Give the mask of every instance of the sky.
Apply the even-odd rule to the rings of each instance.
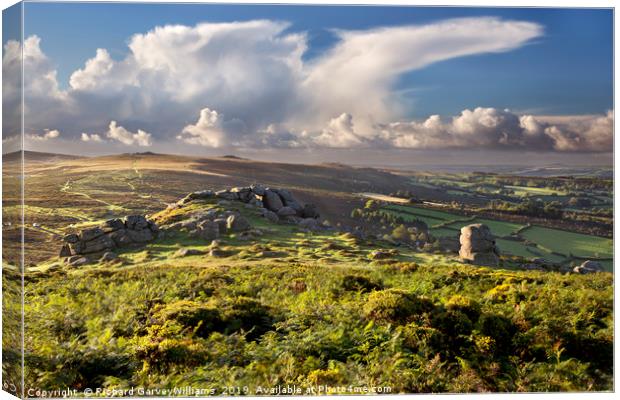
[[[208,5],[193,4],[24,3],[25,136],[27,148],[89,155],[136,151],[214,155],[231,153],[266,159],[274,158],[304,162],[338,161],[360,164],[367,160],[382,164],[438,161],[472,163],[483,153],[488,159],[511,163],[611,163],[613,140],[613,13],[607,9],[503,8],[336,6]],[[12,13],[4,12],[3,72],[19,71],[19,29],[6,22]],[[17,105],[5,84],[5,106]],[[18,129],[3,121],[5,133]]]

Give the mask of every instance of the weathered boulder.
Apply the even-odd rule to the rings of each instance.
[[[118,259],[118,255],[116,253],[112,252],[105,252],[102,256],[99,261],[102,262],[106,262],[113,261],[117,259]]]
[[[220,234],[220,226],[217,222],[208,220],[202,222],[197,226],[200,232],[199,236],[204,239],[210,241],[214,240],[218,238]]]
[[[127,234],[132,241],[136,243],[142,243],[150,241],[154,239],[154,237],[152,231],[148,229],[143,229],[141,230],[127,230]]]
[[[112,232],[110,235],[110,237],[118,247],[122,247],[128,245],[132,243],[132,239],[130,237],[127,233],[128,231],[125,229],[120,229],[120,230]]]
[[[262,185],[254,184],[250,186],[250,187],[253,193],[254,193],[259,196],[263,196],[265,195],[265,191],[266,189]]]
[[[83,254],[88,254],[95,253],[114,248],[115,244],[111,238],[107,235],[103,235],[91,240],[83,242],[83,246],[80,253]]]
[[[143,243],[152,240],[161,234],[159,228],[154,222],[150,221],[143,215],[132,215],[125,218],[125,220],[117,219],[111,219],[106,221],[99,226],[84,229],[78,234],[69,234],[64,237],[64,243],[61,248],[60,257],[84,255],[84,254],[105,253],[117,248],[137,243]]]
[[[77,243],[80,239],[78,235],[76,234],[68,234],[63,238],[64,242],[69,243]]]
[[[321,216],[320,215],[316,209],[315,205],[311,204],[305,204],[302,209],[299,215],[303,218],[318,218]]]
[[[277,215],[280,217],[284,218],[286,217],[293,216],[297,215],[297,211],[291,207],[288,206],[284,206],[277,211]]]
[[[461,228],[460,241],[460,245],[459,255],[462,260],[476,265],[497,267],[499,263],[499,250],[496,245],[495,239],[487,225],[481,224],[472,224]]]
[[[266,208],[272,211],[276,212],[281,209],[284,205],[279,195],[274,191],[266,188],[263,198],[263,202]]]
[[[277,223],[279,220],[279,218],[277,214],[272,211],[265,209],[264,210],[262,213],[262,216],[272,223]]]
[[[233,232],[239,232],[247,230],[251,228],[251,225],[248,220],[244,217],[240,215],[230,215],[227,219],[227,230]]]
[[[206,252],[196,249],[181,248],[176,253],[175,251],[174,257],[181,257],[197,255],[204,255],[205,253]]]
[[[90,228],[82,230],[80,235],[80,239],[83,241],[89,241],[104,235],[105,232],[99,227],[92,227],[94,228]]]
[[[232,194],[233,193],[237,193],[238,199],[243,202],[246,203],[248,202],[254,197],[252,191],[250,187],[236,187],[231,189]]]
[[[302,205],[297,202],[297,201],[289,191],[285,189],[273,189],[280,197],[282,201],[284,206],[289,207],[296,211],[296,213],[300,213],[303,209]]]
[[[239,198],[238,193],[229,191],[230,190],[223,190],[215,192],[216,197],[226,200],[230,201],[234,201],[239,200]]]
[[[581,274],[585,274],[602,272],[605,270],[604,269],[601,263],[596,261],[586,260],[588,261],[584,261],[581,265],[577,266],[573,269],[573,272]]]
[[[125,224],[121,219],[115,218],[116,219],[112,219],[105,221],[101,228],[105,233],[107,233],[119,230],[125,228]]]
[[[125,225],[127,229],[132,230],[139,230],[144,229],[148,227],[148,222],[146,218],[142,215],[131,215],[126,217]]]
[[[81,255],[76,255],[69,257],[64,261],[68,264],[72,266],[81,266],[89,263],[90,261],[88,258]]]
[[[213,222],[217,224],[219,229],[219,233],[222,234],[226,233],[228,222],[227,223],[227,218],[215,218]]]
[[[71,256],[71,250],[69,244],[64,244],[61,248],[60,252],[59,253],[59,257],[63,258],[66,257]]]

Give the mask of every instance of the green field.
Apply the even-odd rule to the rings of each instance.
[[[464,221],[467,217],[442,211],[427,209],[422,207],[399,205],[387,205],[384,209],[407,220],[422,220],[427,224],[432,235],[436,237],[444,237],[457,236],[461,227],[474,223],[482,223],[488,226],[496,237],[500,250],[509,254],[530,258],[541,257],[550,261],[562,263],[566,261],[570,254],[583,258],[609,258],[613,256],[613,243],[610,239],[536,226],[527,229],[521,233],[521,237],[537,244],[537,246],[527,246],[521,242],[499,239],[514,233],[524,226],[520,224],[483,218],[477,218],[471,221]],[[613,271],[613,262],[603,262],[608,271]],[[437,227],[437,226],[448,222],[448,224]]]
[[[527,239],[537,243],[544,247],[556,252],[567,255],[571,253],[576,256],[583,257],[595,257],[608,258],[613,256],[613,243],[612,239],[604,238],[542,227],[535,226],[524,231],[520,234]]]
[[[506,185],[505,188],[513,190],[517,196],[534,195],[550,196],[555,194],[556,195],[564,195],[564,192],[548,188],[542,188],[522,186],[514,186]]]

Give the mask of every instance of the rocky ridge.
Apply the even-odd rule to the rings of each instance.
[[[148,242],[162,235],[158,225],[141,215],[130,215],[123,219],[117,218],[108,220],[99,226],[86,228],[77,233],[68,234],[63,239],[63,244],[58,255],[71,265],[82,265],[88,262],[93,258],[99,256],[106,261],[114,260],[115,256],[111,251],[115,249]]]

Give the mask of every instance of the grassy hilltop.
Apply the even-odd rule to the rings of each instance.
[[[391,393],[444,392],[613,390],[613,276],[609,273],[586,275],[478,267],[461,263],[453,254],[421,251],[379,237],[363,238],[334,229],[309,232],[290,224],[269,222],[254,208],[235,202],[223,205],[214,199],[196,199],[179,208],[165,208],[187,192],[208,187],[220,188],[248,183],[248,168],[234,174],[232,166],[247,160],[204,160],[189,168],[190,161],[167,158],[144,169],[144,156],[127,157],[124,165],[119,159],[71,160],[33,165],[29,175],[33,201],[26,205],[29,221],[37,220],[28,249],[38,249],[30,260],[25,284],[26,386],[45,389],[72,388],[121,389],[136,386],[159,389],[190,385],[223,394],[231,386],[242,394],[261,394],[280,384],[304,387],[390,387]],[[170,233],[141,247],[120,249],[115,260],[73,267],[58,261],[59,236],[40,231],[42,227],[59,235],[140,210],[163,227],[198,211],[235,210],[260,232],[248,237],[235,232],[222,236],[216,244],[181,231]],[[295,194],[306,200],[315,200],[328,219],[347,221],[351,208],[360,203],[351,193],[370,191],[388,193],[409,179],[380,171],[368,172],[341,166],[322,166],[313,171],[316,176]],[[284,170],[270,184],[300,188],[304,186]],[[277,166],[254,164],[254,177]],[[5,361],[16,355],[18,349],[5,347]],[[10,268],[5,270],[5,290],[12,277]]]

